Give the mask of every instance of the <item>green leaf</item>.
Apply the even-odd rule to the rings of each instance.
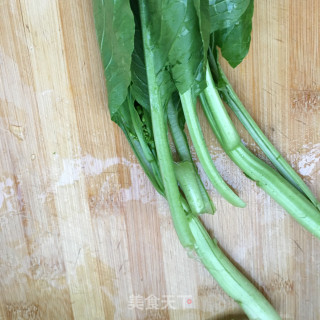
[[[227,60],[232,67],[239,65],[247,54],[249,50],[251,39],[252,24],[252,20],[254,5],[254,1],[250,0],[250,3],[246,10],[236,23],[226,29],[217,31],[215,34],[215,39],[216,43],[221,49],[222,56]]]
[[[169,59],[173,78],[178,90],[182,94],[191,89],[196,95],[206,87],[205,76],[205,65],[207,49],[209,44],[209,25],[208,6],[206,6],[206,1],[196,1],[198,0],[185,0],[186,9],[184,19],[169,54]],[[207,13],[203,12],[207,9]],[[206,24],[208,28],[206,30]]]
[[[132,83],[131,92],[136,101],[142,106],[146,109],[150,111],[150,102],[148,83],[146,69],[144,52],[144,48],[142,36],[141,24],[139,10],[137,3],[135,1],[131,1],[131,5],[134,15],[135,25],[134,48],[132,55],[131,71],[132,75]]]
[[[199,26],[203,44],[203,48],[204,60],[205,61],[207,57],[207,52],[209,47],[210,33],[210,18],[209,5],[209,1],[207,0],[194,0],[194,6],[195,6],[198,17],[199,22]],[[205,62],[204,65],[205,67]]]
[[[215,32],[215,31],[228,28],[234,25],[244,13],[248,7],[250,0],[209,0],[209,7],[211,27],[210,28],[211,33]]]
[[[186,1],[173,0],[169,1],[150,0],[148,1],[141,1],[144,8],[144,14],[146,23],[143,26],[147,31],[149,39],[148,41],[149,45],[148,52],[152,52],[152,56],[155,78],[162,102],[162,106],[164,107],[169,99],[175,88],[172,78],[169,59],[169,53],[183,24],[186,10]],[[136,22],[141,20],[137,17],[140,13],[139,7],[136,1],[131,1],[131,4],[136,17]],[[144,83],[142,82],[134,81],[134,91],[136,92],[144,90]],[[137,49],[134,53],[140,57],[140,61],[143,61],[142,52]],[[146,42],[141,39],[136,38],[136,44],[141,42],[144,48],[146,46]],[[137,56],[134,56],[135,62],[139,60]],[[137,98],[142,98],[139,94]],[[138,76],[138,70],[136,73]]]
[[[112,119],[120,107],[126,99],[128,87],[131,81],[131,55],[133,51],[134,43],[134,23],[133,14],[131,10],[129,0],[93,0],[93,7],[96,31],[101,53],[102,60],[105,72],[108,94],[109,109]]]
[[[209,43],[209,22],[208,5],[205,5],[205,1],[189,0],[175,1],[167,1],[151,0],[145,2],[146,13],[148,17],[147,27],[149,31],[151,46],[153,57],[157,84],[160,91],[164,106],[176,88],[182,93],[192,88],[196,94],[205,88],[205,66],[206,54]],[[132,8],[136,18],[136,24],[135,49],[133,55],[132,72],[133,90],[135,98],[144,106],[148,105],[147,82],[146,73],[142,72],[145,68],[144,55],[140,49],[143,44],[140,27],[139,8],[135,1],[131,1]],[[203,30],[200,33],[200,26]]]

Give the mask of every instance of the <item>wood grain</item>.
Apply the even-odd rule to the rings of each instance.
[[[226,296],[202,266],[181,248],[173,228],[167,204],[152,188],[136,160],[119,128],[110,121],[107,109],[107,96],[99,51],[96,43],[91,4],[90,0],[1,0],[0,5],[0,314],[0,320],[33,319],[123,319],[200,320],[245,319],[236,303]],[[250,112],[267,135],[302,176],[319,198],[320,146],[320,58],[319,49],[320,5],[318,0],[292,1],[256,0],[252,48],[244,63],[234,71],[225,66],[232,83]],[[320,242],[305,231],[281,208],[250,181],[229,161],[213,138],[205,119],[201,114],[207,141],[218,169],[248,204],[247,209],[236,209],[227,204],[204,179],[218,209],[216,216],[203,217],[204,224],[217,237],[221,246],[237,265],[262,290],[285,320],[320,320]],[[263,158],[261,153],[239,123],[235,120],[242,137],[250,149]],[[164,309],[151,308],[152,297]],[[138,308],[131,308],[135,297]]]

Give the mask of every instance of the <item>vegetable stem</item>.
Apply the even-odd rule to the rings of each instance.
[[[235,92],[222,69],[220,64],[212,56],[211,64],[216,64],[214,68],[218,71],[220,76],[223,80],[224,84],[225,85],[218,89],[229,106],[249,133],[265,154],[280,173],[282,175],[294,186],[300,191],[320,210],[320,203],[316,198],[308,187],[298,174],[294,170],[267,138],[246,109]]]
[[[179,155],[180,160],[192,164],[192,168],[187,168],[194,172],[195,177],[204,205],[203,209],[196,212],[197,214],[201,214],[205,213],[210,214],[214,214],[216,209],[209,196],[205,188],[197,171],[197,169],[193,162],[189,147],[186,136],[182,128],[179,123],[178,119],[178,115],[171,98],[168,104],[168,120],[172,137],[177,151]],[[183,172],[181,172],[180,181],[178,176],[177,179],[181,187],[181,179],[185,180],[186,185],[191,183],[186,177]],[[198,190],[194,185],[193,190]],[[190,202],[190,199],[187,200]],[[177,171],[176,174],[177,177]]]
[[[191,210],[193,214],[198,214],[204,211],[205,206],[199,186],[197,182],[196,173],[192,163],[188,161],[184,161],[174,164],[175,174],[181,188],[187,200]]]
[[[131,95],[129,95],[128,100],[129,110],[132,121],[136,134],[141,146],[141,148],[147,161],[149,162],[151,167],[154,174],[154,178],[155,178],[159,186],[163,188],[162,183],[161,174],[160,176],[159,168],[157,164],[157,161],[154,155],[150,149],[146,141],[145,140],[142,130],[142,126],[140,118],[133,104],[132,100]]]
[[[188,143],[186,136],[184,132],[181,128],[179,123],[177,111],[176,111],[173,103],[172,98],[171,98],[168,103],[168,108],[167,112],[168,116],[168,120],[171,133],[176,149],[181,161],[192,161],[192,158]]]
[[[163,195],[164,197],[164,188],[162,182],[159,183],[159,179],[155,176],[154,171],[149,162],[146,158],[141,146],[140,142],[130,134],[126,128],[126,127],[121,121],[117,122],[123,131],[132,149],[144,171],[155,188],[159,194]]]
[[[240,207],[245,207],[246,204],[233,192],[223,179],[217,170],[212,160],[209,152],[206,145],[201,128],[199,122],[198,116],[196,112],[196,104],[192,96],[191,89],[180,96],[185,117],[186,121],[192,141],[201,164],[206,174],[210,180],[213,185],[222,196],[228,201],[235,206]]]
[[[223,148],[229,156],[241,169],[249,177],[256,182],[258,186],[264,190],[290,214],[303,226],[320,239],[320,214],[316,207],[300,192],[276,171],[254,155],[240,142],[236,146],[234,137],[238,134],[223,104],[215,87],[209,68],[207,68],[207,87],[204,92],[211,114],[214,119],[216,125],[212,126],[212,128]],[[228,131],[223,130],[228,127]],[[227,138],[232,137],[231,141]]]
[[[250,319],[269,320],[281,320],[280,316],[279,316],[271,305],[262,294],[262,293],[258,291],[248,279],[242,274],[237,269],[224,254],[217,244],[216,240],[212,240],[202,224],[197,217],[190,217],[189,223],[191,231],[196,241],[195,249],[201,261],[225,292],[239,304]]]
[[[154,61],[154,56],[151,43],[150,44],[151,35],[149,34],[148,27],[147,15],[144,1],[139,0],[143,40],[147,77],[148,80],[151,114],[154,138],[162,177],[166,195],[172,215],[173,223],[180,241],[184,247],[193,247],[194,239],[189,227],[186,214],[181,204],[181,195],[180,195],[174,171],[173,162],[167,134],[167,123],[164,110],[165,109],[164,102],[162,101],[157,82],[156,77]]]

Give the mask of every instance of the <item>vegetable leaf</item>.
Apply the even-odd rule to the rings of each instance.
[[[209,0],[209,7],[211,27],[211,33],[215,32],[215,31],[228,28],[235,24],[243,14],[247,8],[251,0]]]
[[[254,5],[254,1],[250,0],[249,5],[246,10],[243,14],[238,21],[228,28],[220,30],[215,33],[215,39],[216,43],[221,49],[222,56],[228,61],[230,65],[234,68],[241,63],[244,58],[247,54],[249,50],[251,39],[252,24],[252,20]]]
[[[185,1],[186,8],[185,15],[178,33],[169,54],[169,60],[173,77],[178,90],[182,94],[191,88],[196,95],[206,87],[205,76],[205,68],[206,54],[209,42],[209,32],[204,33],[205,38],[199,37],[201,23],[206,24],[206,16],[203,10],[207,9],[205,5],[201,5],[197,0],[194,5],[192,0]]]
[[[138,8],[135,2],[131,0],[131,5],[135,20],[134,50],[132,54],[132,62],[131,66],[132,78],[132,83],[131,92],[136,101],[143,107],[150,112],[150,107],[148,83],[146,69],[144,51],[142,35],[141,24]]]
[[[206,54],[209,43],[209,21],[208,10],[206,14],[205,12],[208,8],[203,1],[191,0],[185,0],[181,1],[175,0],[170,2],[155,0],[145,2],[146,13],[148,17],[148,32],[150,36],[156,78],[163,102],[164,107],[174,90],[176,86],[181,94],[192,88],[196,94],[205,88],[205,68]],[[132,74],[134,96],[145,108],[147,104],[147,79],[146,74],[142,72],[144,63],[143,53],[138,46],[143,46],[143,41],[141,35],[140,26],[136,27],[135,48],[133,55],[133,76]],[[131,1],[132,8],[134,13],[139,12],[136,2]],[[200,26],[203,26],[202,37],[199,38]],[[140,25],[140,19],[136,17],[136,24]]]
[[[148,55],[147,59],[152,59],[153,68],[153,74],[155,75],[155,79],[160,94],[162,107],[164,107],[175,89],[170,70],[170,64],[168,59],[169,53],[175,41],[177,35],[183,23],[185,15],[186,9],[185,1],[174,0],[170,1],[148,0],[150,1],[141,1],[139,5],[144,7],[143,13],[144,17],[148,22],[144,27],[150,38],[147,46],[146,39],[141,40],[145,51],[152,52],[152,58]],[[139,7],[136,1],[130,1],[134,12],[139,12]],[[135,85],[139,84],[136,80]],[[140,54],[136,50],[135,53]]]
[[[133,14],[131,10],[129,0],[106,1],[104,0],[93,0],[93,5],[95,24],[97,32],[97,36],[100,47],[101,55],[107,82],[109,109],[113,119],[117,111],[124,102],[127,96],[127,90],[131,80],[131,56],[134,44],[134,21]]]
[[[207,0],[194,0],[194,6],[195,6],[199,21],[200,33],[201,33],[203,45],[204,59],[206,59],[209,46],[210,33],[210,18],[209,5],[209,1]]]

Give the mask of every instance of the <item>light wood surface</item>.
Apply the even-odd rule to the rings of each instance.
[[[96,41],[90,0],[0,0],[0,284],[0,320],[41,319],[88,319],[92,320],[113,319],[209,320],[245,319],[236,303],[226,296],[207,272],[196,259],[191,259],[179,243],[173,228],[167,204],[153,189],[138,164],[119,128],[110,121],[107,111],[107,97],[100,57]],[[226,69],[233,85],[250,112],[267,135],[302,176],[320,199],[319,175],[320,169],[320,54],[319,50],[320,4],[319,0],[256,0],[252,46],[248,58],[237,70]],[[217,166],[225,178],[248,204],[247,209],[236,209],[227,204],[206,182],[218,210],[215,216],[202,217],[206,226],[217,238],[221,246],[234,262],[262,291],[285,320],[320,320],[320,242],[309,234],[229,161],[215,141],[202,115],[201,117],[210,150]],[[241,126],[237,123],[240,133],[251,150],[263,157]],[[151,296],[158,300],[161,310],[151,305]],[[172,307],[166,308],[165,300],[171,300]]]

